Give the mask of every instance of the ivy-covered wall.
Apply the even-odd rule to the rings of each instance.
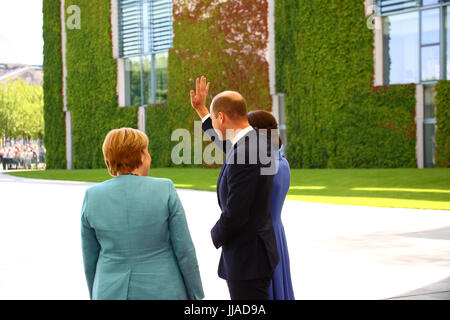
[[[190,130],[193,139],[194,120],[200,120],[190,104],[189,90],[195,89],[195,78],[203,75],[212,83],[208,101],[210,102],[213,96],[224,90],[237,90],[246,98],[250,110],[258,109],[271,110],[271,99],[269,89],[268,66],[265,56],[268,35],[267,16],[267,0],[230,0],[225,2],[218,0],[173,0],[174,23],[174,37],[173,50],[169,50],[168,81],[168,103],[166,107],[152,106],[147,108],[147,133],[150,139],[150,150],[152,154],[152,166],[173,166],[170,156],[173,146],[179,142],[170,142],[171,133],[174,129],[183,128]]]
[[[194,121],[199,119],[190,105],[189,91],[195,87],[195,78],[204,75],[211,81],[210,98],[223,90],[237,90],[245,96],[251,109],[271,109],[271,100],[269,92],[268,65],[264,56],[267,43],[267,0],[230,0],[225,2],[218,0],[174,0],[174,47],[169,53],[168,80],[168,104],[163,106],[149,106],[146,110],[146,129],[150,142],[149,146],[153,167],[172,166],[171,155],[172,147],[179,142],[171,142],[171,133],[178,128],[185,128],[193,133]],[[111,22],[110,0],[66,0],[65,7],[76,5],[81,9],[81,29],[67,29],[67,107],[72,113],[73,145],[73,156],[74,168],[91,168],[104,167],[101,147],[104,137],[110,129],[125,126],[136,127],[137,111],[135,107],[118,108],[116,89],[117,81],[117,62],[112,56]],[[47,48],[45,61],[59,61],[57,66],[47,63],[45,67],[45,75],[58,74],[57,83],[46,83],[51,90],[56,92],[52,103],[60,109],[55,113],[46,112],[47,135],[49,155],[59,150],[51,144],[53,140],[63,142],[57,146],[64,148],[64,137],[52,135],[54,118],[62,117],[60,35],[59,2],[52,0],[44,0],[44,20],[58,27],[58,33],[50,37],[44,35]]]
[[[46,167],[50,169],[61,168],[66,168],[65,145],[65,128],[62,95],[62,69],[61,44],[60,2],[55,0],[43,0],[43,24],[44,52],[43,67],[45,71],[43,87],[44,91],[44,114],[45,128],[44,141],[47,151]]]
[[[373,87],[373,31],[368,29],[362,0],[276,0],[276,67],[277,92],[286,93],[288,138],[288,157],[293,168],[326,168],[415,167],[415,85]],[[170,156],[172,148],[177,142],[170,141],[171,133],[178,128],[186,128],[192,133],[197,116],[190,105],[189,90],[194,88],[195,78],[204,74],[211,83],[210,99],[222,90],[237,90],[246,97],[250,110],[259,109],[271,110],[271,99],[269,93],[268,65],[265,59],[268,32],[267,23],[267,0],[174,0],[174,47],[169,53],[168,80],[168,104],[163,106],[149,106],[146,111],[152,166],[173,166]],[[117,75],[117,62],[112,56],[110,0],[66,0],[66,8],[75,3],[81,10],[81,29],[67,29],[67,95],[68,107],[72,114],[74,168],[91,168],[104,167],[101,146],[105,135],[110,129],[125,126],[136,127],[137,111],[135,107],[119,108],[116,95]],[[62,111],[62,74],[59,1],[44,0],[44,89],[46,130],[45,135],[49,168],[65,168],[65,145],[64,115]],[[437,141],[438,158],[448,159],[448,136],[441,135],[445,130],[445,108],[441,107]],[[438,105],[448,106],[444,89],[438,89]]]
[[[116,90],[117,78],[117,61],[112,57],[111,15],[110,0],[65,0],[66,9],[72,5],[76,5],[80,8],[81,18],[80,29],[72,28],[66,28],[67,40],[66,54],[67,74],[67,107],[72,113],[73,157],[73,164],[75,169],[82,168],[94,168],[105,167],[101,147],[106,134],[112,129],[122,127],[137,127],[137,111],[136,107],[124,108],[119,108]]]
[[[440,81],[436,86],[436,110],[437,130],[435,135],[436,149],[436,167],[450,167],[450,81]]]
[[[292,168],[333,168],[416,167],[415,146],[416,142],[414,114],[415,110],[415,85],[380,87],[374,88],[372,84],[373,72],[373,31],[367,27],[367,18],[365,17],[363,0],[277,0],[275,4],[276,70],[277,91],[286,94],[288,149],[288,157]]]

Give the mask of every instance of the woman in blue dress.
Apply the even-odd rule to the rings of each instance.
[[[269,300],[295,300],[291,280],[289,255],[284,228],[281,219],[281,212],[290,184],[290,171],[289,164],[284,153],[284,147],[279,136],[277,121],[271,113],[266,111],[254,111],[247,114],[250,125],[260,130],[267,129],[267,134],[271,136],[272,140],[282,148],[277,151],[276,157],[279,161],[279,167],[274,179],[274,185],[272,193],[271,211],[273,227],[275,233],[280,260],[274,272],[273,278],[269,288]]]

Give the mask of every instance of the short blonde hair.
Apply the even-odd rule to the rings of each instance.
[[[106,136],[102,148],[105,163],[111,176],[117,176],[124,173],[130,172],[139,167],[142,163],[142,153],[147,148],[148,150],[148,138],[146,134],[138,130],[131,128],[112,129]]]

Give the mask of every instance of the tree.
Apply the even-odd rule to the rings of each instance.
[[[12,82],[8,82],[0,86],[0,135],[4,135],[10,138],[42,138],[44,130],[43,107],[43,91],[41,86],[37,85],[30,85],[20,79],[18,81]]]

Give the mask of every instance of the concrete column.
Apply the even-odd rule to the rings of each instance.
[[[118,99],[118,105],[119,107],[123,107],[127,106],[128,102],[127,100],[126,83],[127,83],[126,78],[126,63],[125,59],[124,59],[118,58],[120,59],[116,59],[117,63],[117,80],[116,91]]]
[[[112,41],[112,54],[117,63],[117,80],[116,91],[118,99],[118,106],[123,107],[127,106],[126,95],[126,84],[125,73],[126,63],[124,59],[119,58],[119,34],[118,15],[118,11],[117,0],[111,0],[111,23],[112,31],[111,29]]]
[[[66,169],[69,170],[73,169],[73,148],[72,137],[71,112],[67,108],[67,83],[66,79],[67,75],[66,54],[66,44],[67,40],[66,33],[65,5],[65,0],[61,0],[60,5],[61,31],[61,43],[62,65],[62,74],[63,72],[62,80],[62,84],[63,106],[63,110],[62,110],[65,114],[65,131],[66,137],[65,141],[66,151]]]
[[[73,159],[72,138],[72,122],[71,111],[65,111],[65,118],[66,138],[66,169],[68,170],[72,170],[73,168]]]
[[[271,94],[272,100],[272,113],[276,120],[279,125],[280,122],[280,118],[279,101],[279,95],[275,94],[273,94],[272,96]]]
[[[117,5],[118,1],[116,0],[111,0],[110,4],[111,12],[111,18],[110,18],[112,30],[111,29],[112,41],[112,48],[113,58],[115,59],[119,58],[119,40],[118,36],[119,34],[118,15],[118,7]]]
[[[61,30],[61,43],[62,65],[62,71],[63,75],[62,79],[63,101],[63,111],[66,112],[67,110],[67,106],[66,87],[67,89],[66,82],[67,71],[66,62],[66,34],[65,13],[65,0],[61,0],[60,3],[60,8]]]
[[[374,45],[374,75],[373,82],[374,86],[382,86],[384,83],[384,77],[383,54],[383,28],[382,17],[377,16],[373,19],[375,19],[374,40],[375,44]]]
[[[145,133],[146,133],[146,120],[145,107],[138,107],[138,121],[137,125],[138,129],[139,130]]]
[[[416,85],[416,116],[415,120],[416,124],[416,148],[417,168],[424,168],[424,129],[423,131],[424,125],[424,85]]]
[[[367,27],[373,30],[374,34],[373,58],[374,60],[374,67],[373,86],[381,86],[384,84],[383,67],[383,28],[382,17],[377,15],[379,10],[374,0],[365,0],[364,4],[365,8],[365,13],[367,20]]]

